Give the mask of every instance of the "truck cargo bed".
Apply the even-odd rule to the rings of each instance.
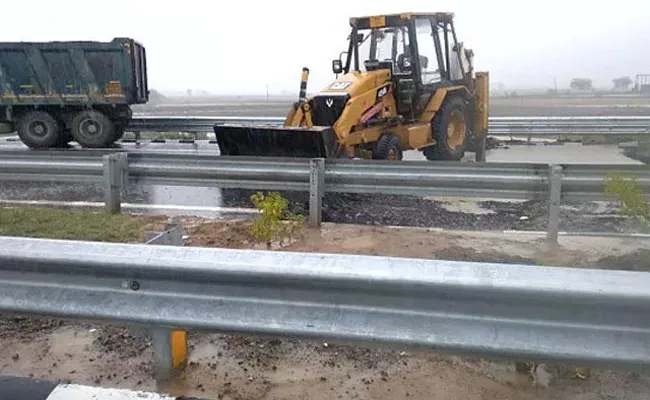
[[[74,104],[86,105],[91,104],[107,105],[112,104],[142,104],[148,102],[148,90],[145,48],[140,44],[131,38],[117,38],[109,42],[76,41],[64,42],[0,42],[0,105],[12,106],[29,105]]]

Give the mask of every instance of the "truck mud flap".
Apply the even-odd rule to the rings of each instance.
[[[336,137],[332,127],[318,127],[308,128],[298,127],[256,126],[218,124],[213,127],[221,155],[228,156],[292,157],[319,158],[332,158],[336,147]]]

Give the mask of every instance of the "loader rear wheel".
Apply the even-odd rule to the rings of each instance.
[[[424,154],[428,160],[446,160],[459,161],[464,155],[469,143],[470,131],[466,100],[459,96],[453,96],[445,102],[433,121],[433,134],[436,144],[423,150]]]
[[[400,139],[398,136],[391,134],[383,134],[376,143],[375,148],[373,152],[373,159],[401,161],[403,157],[403,153]]]
[[[42,111],[31,111],[24,115],[19,121],[17,125],[17,132],[20,139],[24,144],[31,148],[49,148],[56,147],[60,139],[60,128],[59,124],[53,116],[46,112]]]
[[[115,141],[115,125],[107,116],[100,112],[92,110],[86,110],[78,113],[72,120],[72,134],[74,138],[82,147],[91,148],[100,148],[107,147]]]

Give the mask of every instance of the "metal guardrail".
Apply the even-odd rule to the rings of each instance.
[[[86,242],[0,237],[0,311],[133,324],[169,329],[195,329],[352,342],[393,344],[435,349],[439,351],[530,360],[548,360],[646,370],[650,364],[650,274],[642,272],[564,268],[349,255],[338,255]]]
[[[320,159],[232,157],[169,153],[133,153],[109,151],[34,151],[30,152],[0,151],[0,180],[39,181],[87,181],[104,182],[106,207],[109,212],[120,212],[120,193],[129,184],[143,184],[302,191],[310,191],[310,209],[309,222],[314,226],[320,225],[322,200],[325,192],[365,193],[379,193],[401,195],[429,195],[502,199],[549,199],[548,237],[551,242],[557,242],[560,200],[612,200],[605,196],[605,179],[608,173],[617,172],[635,178],[642,189],[650,192],[650,169],[643,165],[564,165],[407,161],[398,162],[369,160],[326,160]]]
[[[534,137],[576,135],[634,135],[650,133],[650,117],[638,116],[604,116],[582,117],[575,116],[571,117],[489,117],[489,134],[493,136],[529,136]],[[135,115],[128,127],[129,132],[177,132],[200,133],[213,133],[214,124],[224,123],[249,125],[254,124],[281,125],[284,121],[284,117],[267,117],[245,116],[238,117],[164,116],[157,116]]]

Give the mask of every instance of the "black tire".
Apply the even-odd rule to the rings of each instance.
[[[453,96],[446,101],[434,118],[432,124],[433,134],[436,144],[426,148],[422,151],[428,160],[441,160],[458,161],[462,159],[468,147],[471,135],[470,132],[470,120],[468,116],[467,103],[465,99],[460,96]]]
[[[115,137],[114,141],[118,141],[122,139],[125,133],[125,128],[124,126],[120,124],[121,125],[116,125],[115,132]]]
[[[107,116],[100,112],[92,110],[79,112],[72,120],[71,125],[72,136],[82,147],[89,148],[103,148],[107,147],[114,142],[116,133],[115,125]]]
[[[403,158],[403,152],[400,139],[398,136],[391,134],[383,134],[376,143],[373,153],[373,159],[384,160],[390,160],[401,161]]]
[[[16,128],[20,140],[26,145],[32,148],[49,148],[56,147],[60,139],[60,126],[56,119],[46,112],[42,111],[31,111],[22,116],[19,121]]]
[[[59,141],[58,141],[56,146],[62,148],[69,147],[69,143],[75,139],[72,137],[71,130],[66,128],[63,128],[60,133],[59,137]]]

